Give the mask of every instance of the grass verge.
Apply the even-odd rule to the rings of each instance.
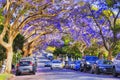
[[[14,75],[12,74],[2,73],[4,74],[0,74],[0,80],[7,80]]]

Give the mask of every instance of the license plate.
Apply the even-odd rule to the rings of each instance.
[[[29,72],[29,70],[25,69],[21,72]]]

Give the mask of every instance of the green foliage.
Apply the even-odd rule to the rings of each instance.
[[[64,55],[65,54],[66,54],[63,50],[62,48],[56,48],[53,53],[54,55],[58,56],[60,54]]]
[[[68,34],[64,36],[63,35],[62,40],[63,40],[65,45],[69,45],[70,42],[74,42],[73,41],[72,37]]]
[[[13,48],[14,52],[17,52],[18,49],[22,50],[24,42],[25,42],[24,36],[23,36],[20,34],[18,34],[16,38],[14,40],[13,44]]]
[[[8,33],[6,33],[3,39],[4,41],[8,43]]]
[[[22,50],[23,45],[24,41],[24,38],[20,33],[15,39],[13,43],[13,52],[17,53],[18,49],[21,50]],[[2,46],[0,44],[0,61],[3,61],[6,57],[6,49]],[[3,28],[4,27],[0,27],[0,34],[1,32]],[[17,55],[20,55],[24,54],[21,52],[21,54],[20,53]],[[7,37],[5,37],[4,40],[7,40]],[[15,53],[14,55],[16,55]]]
[[[112,30],[116,33],[120,32],[120,25],[118,24],[116,24],[116,25]]]
[[[0,61],[3,61],[6,57],[6,53],[5,55],[6,49],[0,45]]]
[[[113,50],[113,56],[116,56],[119,52],[120,54],[120,41],[118,41],[117,44]]]
[[[109,17],[113,16],[112,11],[110,10],[104,10],[103,13],[107,18],[111,18]]]
[[[2,25],[4,20],[4,16],[2,14],[3,8],[0,8],[0,25]]]
[[[12,63],[14,64],[17,64],[22,57],[21,51],[18,50],[15,54],[14,52],[13,59]]]
[[[0,35],[2,32],[4,27],[2,26],[4,25],[0,25]]]
[[[6,54],[4,53],[6,53],[6,49],[1,45],[0,46],[0,61],[2,61],[6,58]],[[0,35],[2,33],[3,29],[3,25],[0,25]]]
[[[13,74],[9,74],[3,73],[5,74],[0,74],[0,80],[7,80],[13,76]]]
[[[109,7],[113,7],[114,3],[115,5],[115,0],[106,0],[106,4],[107,3]]]
[[[120,20],[119,17],[116,21],[115,27],[112,29],[116,34],[120,32]]]
[[[21,49],[22,50],[23,45],[25,41],[24,36],[23,36],[20,34],[18,34],[14,40],[13,43],[13,51],[16,52],[18,50],[16,49]],[[7,33],[4,37],[4,41],[7,42],[8,42],[8,35]],[[1,25],[0,28],[0,34],[1,34],[4,27]]]
[[[76,59],[81,57],[80,51],[79,50],[77,46],[75,45],[71,46],[73,45],[67,45],[61,48],[58,48],[52,53],[57,56],[60,54],[65,55],[66,54],[71,56],[71,57]]]
[[[3,39],[5,42],[8,42],[8,34],[7,32]],[[4,26],[2,25],[0,25],[0,35],[2,33]]]
[[[85,50],[85,54],[87,55],[91,55],[98,56],[98,55],[100,51],[99,46],[95,43],[93,43],[93,45],[89,47]]]

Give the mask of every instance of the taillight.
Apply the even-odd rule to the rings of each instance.
[[[32,67],[34,65],[31,61],[30,64]]]
[[[17,65],[18,68],[19,64],[19,62]]]

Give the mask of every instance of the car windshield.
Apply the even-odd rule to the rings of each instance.
[[[86,57],[86,61],[94,61],[98,60],[98,57],[92,56],[88,56],[90,57]]]
[[[23,61],[18,63],[20,64],[18,65],[23,66],[29,66],[31,62],[29,61]]]
[[[118,60],[120,60],[120,54],[118,54],[116,58]]]
[[[58,60],[54,60],[54,61],[51,62],[53,63],[60,63],[62,62]]]
[[[48,61],[45,63],[48,64],[52,62]]]
[[[112,61],[104,61],[103,64],[112,64]]]
[[[75,63],[80,63],[80,61],[75,61]]]
[[[27,60],[32,61],[34,60],[34,58],[28,57],[24,58],[22,58],[21,61]]]

